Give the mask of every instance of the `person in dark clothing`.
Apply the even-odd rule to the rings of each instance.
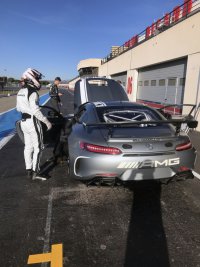
[[[56,165],[60,159],[61,162],[64,161],[68,160],[69,156],[68,145],[68,137],[70,134],[72,130],[73,122],[74,124],[74,119],[70,119],[66,121],[65,124],[62,129],[58,132],[56,137],[55,138],[55,143],[53,151],[53,155],[51,158],[47,159],[47,162],[53,162],[54,165]]]
[[[59,83],[60,85],[61,79],[60,77],[56,77],[53,84],[51,85],[50,89],[49,94],[51,98],[51,104],[54,109],[60,113],[60,106],[62,105],[61,101],[60,96],[62,96],[62,93],[59,93],[58,88]]]

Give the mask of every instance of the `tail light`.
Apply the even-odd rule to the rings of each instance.
[[[192,145],[190,141],[188,142],[187,142],[180,144],[176,146],[176,151],[181,151],[186,150],[192,148]]]
[[[105,154],[116,155],[118,155],[122,153],[120,149],[111,147],[108,147],[96,145],[82,142],[80,142],[80,148],[83,149],[84,149],[90,152]]]

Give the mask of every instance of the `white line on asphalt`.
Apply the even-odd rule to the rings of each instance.
[[[5,111],[1,113],[0,114],[1,115],[5,114],[6,113],[15,109],[16,108],[12,108],[10,109]]]
[[[46,104],[50,99],[50,96],[42,105],[42,106]]]
[[[47,253],[50,252],[50,238],[51,230],[52,212],[52,208],[54,196],[54,194],[56,198],[58,194],[59,195],[61,194],[59,193],[74,192],[80,192],[80,190],[88,190],[87,186],[81,185],[77,187],[79,188],[71,189],[64,189],[60,187],[54,188],[51,189],[48,200],[47,215],[46,219],[45,232],[44,240],[43,253]],[[47,267],[48,262],[45,262],[41,264],[41,267]]]
[[[200,179],[200,174],[196,173],[198,172],[192,171],[193,174],[196,178]]]
[[[0,150],[14,137],[15,133],[15,130],[14,132],[3,138],[0,142]]]
[[[52,188],[50,192],[48,202],[47,215],[46,220],[45,233],[44,240],[43,253],[51,252],[49,251],[50,249],[50,238],[51,226],[52,210],[53,197],[54,193],[54,188]],[[48,263],[42,263],[41,265],[42,267],[46,267]]]

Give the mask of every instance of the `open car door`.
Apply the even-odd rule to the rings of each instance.
[[[65,130],[65,125],[67,121],[67,118],[64,117],[58,112],[53,108],[49,106],[41,106],[41,110],[42,112],[48,119],[52,124],[53,127],[48,131],[46,126],[43,122],[42,124],[43,132],[43,138],[44,144],[53,144],[57,141],[61,134],[61,132],[64,132]]]
[[[71,129],[71,121],[74,116],[71,114],[64,117],[53,108],[49,106],[40,106],[41,110],[45,117],[49,118],[48,119],[52,124],[52,128],[48,131],[47,128],[45,124],[41,122],[42,127],[43,131],[43,143],[46,144],[54,144],[60,140],[65,140],[61,137],[64,137],[70,133]],[[19,119],[16,123],[16,130],[20,139],[24,144],[24,135],[22,130],[21,128],[20,121]]]

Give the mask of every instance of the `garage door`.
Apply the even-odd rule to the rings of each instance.
[[[174,61],[153,66],[145,68],[139,70],[138,81],[137,102],[141,102],[147,104],[151,106],[158,107],[163,106],[163,104],[182,104],[183,102],[184,91],[186,71],[187,59],[182,59]]]
[[[125,89],[126,87],[127,73],[128,72],[122,72],[124,73],[120,73],[112,75],[111,74],[111,78],[117,81],[120,81],[124,87]]]

